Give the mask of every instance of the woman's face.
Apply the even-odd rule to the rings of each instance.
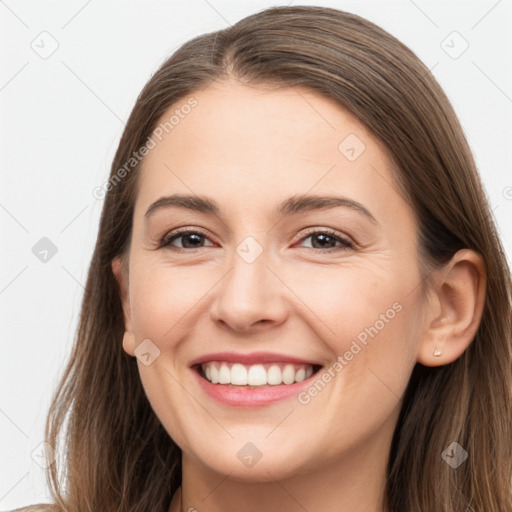
[[[279,89],[224,82],[192,95],[193,108],[182,108],[190,97],[176,103],[160,121],[176,116],[171,129],[161,130],[144,162],[135,207],[128,269],[129,282],[123,304],[127,321],[123,350],[137,358],[141,380],[156,415],[189,460],[202,467],[243,480],[268,481],[315,470],[377,450],[387,452],[398,414],[401,398],[415,363],[424,327],[416,227],[411,206],[400,196],[384,146],[355,118],[332,101],[303,89]],[[178,230],[195,232],[174,237]],[[178,195],[189,199],[163,200]]]

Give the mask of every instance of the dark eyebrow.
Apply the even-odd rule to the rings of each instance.
[[[155,211],[165,208],[174,206],[184,208],[203,213],[207,213],[215,215],[220,215],[220,209],[214,201],[204,197],[187,195],[174,194],[174,195],[161,197],[150,205],[145,214],[146,218],[150,217]]]
[[[374,216],[361,203],[345,197],[331,196],[301,195],[288,198],[276,207],[273,213],[277,216],[283,216],[301,213],[305,211],[328,209],[338,207],[347,207],[362,213],[374,223],[378,224]],[[174,195],[162,197],[150,205],[145,214],[146,218],[150,217],[155,211],[165,208],[173,206],[213,215],[220,216],[220,209],[217,203],[209,198],[198,196],[174,194]]]
[[[321,210],[339,207],[347,207],[357,211],[370,219],[374,223],[378,224],[378,222],[368,209],[358,202],[354,200],[345,197],[333,196],[301,195],[303,196],[293,196],[286,200],[277,207],[275,211],[275,215],[282,216],[300,213],[305,211],[316,210]]]

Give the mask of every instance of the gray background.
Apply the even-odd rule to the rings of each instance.
[[[0,82],[1,122],[1,157],[0,224],[2,229],[0,291],[2,338],[0,377],[0,511],[48,499],[41,459],[44,422],[51,395],[71,348],[88,266],[93,250],[102,203],[92,192],[108,178],[110,164],[127,118],[138,93],[157,67],[175,48],[195,35],[227,27],[246,15],[278,3],[267,1],[189,0],[185,2],[71,0],[48,2],[0,0],[0,31],[2,59]],[[512,37],[511,32],[512,4],[511,0],[445,1],[408,0],[364,1],[308,2],[354,12],[380,25],[411,47],[432,71],[455,106],[472,148],[510,261],[512,253],[512,175],[511,171],[512,121]]]

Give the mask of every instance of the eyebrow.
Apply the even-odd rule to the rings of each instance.
[[[335,196],[303,195],[298,196],[296,195],[287,199],[278,205],[273,211],[274,215],[279,216],[283,216],[297,214],[307,211],[331,209],[331,208],[342,207],[350,208],[364,215],[374,223],[379,224],[375,218],[367,208],[357,201],[345,197]],[[163,196],[151,204],[148,208],[145,214],[146,220],[157,211],[165,208],[174,207],[179,207],[202,213],[221,216],[220,206],[213,200],[203,196],[174,194],[169,196]]]

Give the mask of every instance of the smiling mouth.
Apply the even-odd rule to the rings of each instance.
[[[321,365],[300,364],[280,362],[263,363],[250,365],[225,361],[209,361],[194,366],[195,369],[203,379],[213,384],[217,384],[231,387],[256,388],[284,385],[290,385],[302,382],[308,379],[318,372],[322,367]]]

